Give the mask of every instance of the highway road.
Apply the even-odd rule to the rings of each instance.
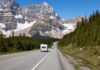
[[[27,52],[17,53],[6,55],[1,55],[0,58],[0,70],[74,70],[73,66],[67,61],[69,60],[64,60],[64,58],[62,63],[61,59],[64,57],[59,53],[60,52],[56,49],[58,48],[53,48],[55,49],[49,49],[49,52],[40,52],[40,50],[31,51]],[[63,62],[66,62],[65,65]],[[62,58],[60,58],[61,56]]]

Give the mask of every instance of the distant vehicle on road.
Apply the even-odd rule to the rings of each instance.
[[[54,49],[54,46],[52,46],[52,49]]]
[[[41,44],[40,47],[41,52],[48,52],[48,45],[46,44]]]

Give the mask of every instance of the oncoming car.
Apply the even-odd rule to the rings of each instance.
[[[41,52],[48,52],[48,45],[46,44],[41,44],[40,47]]]

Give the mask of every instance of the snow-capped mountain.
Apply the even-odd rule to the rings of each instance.
[[[63,20],[59,15],[56,14],[54,10],[48,3],[44,2],[40,4],[36,5],[30,5],[22,7],[20,7],[18,3],[14,0],[0,0],[0,29],[3,34],[8,37],[12,35],[12,32],[14,32],[14,35],[17,36],[25,34],[26,36],[30,36],[31,37],[37,34],[40,34],[42,36],[46,36],[56,38],[62,38],[63,36],[64,35],[70,32],[74,31],[75,27],[76,29],[76,24],[79,20],[73,19],[75,20]],[[75,22],[73,23],[72,21],[73,21]],[[76,22],[74,21],[76,20]]]

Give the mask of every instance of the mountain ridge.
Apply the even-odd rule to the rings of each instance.
[[[0,10],[0,18],[2,19],[0,20],[0,25],[2,25],[2,26],[0,26],[1,27],[0,30],[1,32],[8,37],[10,36],[12,36],[12,32],[14,32],[15,33],[15,36],[19,36],[21,34],[23,35],[23,34],[26,34],[26,36],[32,37],[35,33],[38,33],[45,36],[44,36],[53,37],[53,38],[62,38],[65,34],[70,32],[66,32],[66,30],[68,31],[68,29],[66,29],[67,27],[62,24],[68,24],[69,23],[69,25],[71,25],[70,22],[72,23],[74,23],[72,22],[71,21],[67,23],[68,20],[66,21],[66,20],[64,20],[58,15],[57,14],[54,10],[48,3],[44,2],[40,4],[34,5],[33,4],[32,5],[24,6],[23,7],[19,6],[19,4],[16,1],[13,0],[4,0],[4,1],[2,1],[2,4],[4,4],[5,7],[2,6],[2,5],[0,5],[0,9],[2,9],[2,10]],[[72,29],[76,27],[73,27],[73,24],[72,24]],[[5,10],[5,8],[10,10],[9,11],[8,10]],[[64,30],[66,33],[62,33]],[[76,25],[77,22],[75,22],[75,25],[74,26]],[[52,34],[52,33],[56,33],[56,34]],[[79,20],[76,20],[76,21],[79,21]],[[74,30],[71,30],[74,31]],[[10,6],[8,7],[8,6]],[[2,27],[2,26],[4,26]],[[6,6],[5,5],[6,5]],[[12,7],[13,6],[13,7]],[[31,26],[30,25],[31,25]]]

